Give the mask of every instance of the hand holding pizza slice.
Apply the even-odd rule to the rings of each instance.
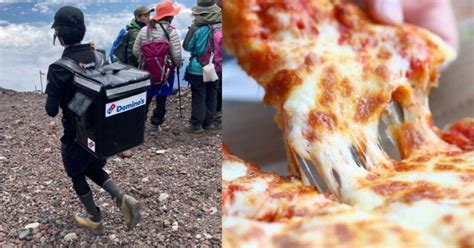
[[[304,183],[309,181],[302,168],[306,164],[296,161],[309,161],[314,165],[331,192],[340,201],[369,212],[375,212],[407,228],[437,238],[447,246],[474,247],[474,152],[466,151],[466,141],[461,144],[449,135],[441,135],[447,142],[440,138],[433,125],[427,98],[430,89],[438,83],[439,67],[453,60],[456,56],[455,51],[438,37],[428,31],[406,24],[390,26],[376,24],[355,6],[341,1],[333,0],[293,1],[271,0],[237,0],[224,2],[225,47],[236,56],[241,66],[265,88],[265,102],[274,106],[278,111],[276,121],[283,133],[291,163],[292,174],[301,178]],[[386,154],[379,140],[378,126],[383,118],[388,125],[388,134],[398,148],[402,161],[396,161]],[[401,106],[401,116],[395,114],[394,105]]]

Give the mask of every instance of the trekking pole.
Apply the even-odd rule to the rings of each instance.
[[[177,72],[178,88],[178,96],[179,108],[180,118],[182,118],[182,109],[181,100],[180,79],[179,67],[177,68]]]

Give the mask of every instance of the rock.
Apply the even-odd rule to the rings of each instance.
[[[197,234],[196,237],[196,239],[201,239],[202,236],[199,234]]]
[[[36,222],[32,223],[31,223],[27,225],[23,228],[28,229],[33,233],[37,233],[39,229],[40,223]]]
[[[40,238],[40,240],[41,244],[45,244],[47,240],[46,237],[45,238],[44,236]]]
[[[112,234],[110,236],[109,234],[109,239],[114,242],[117,241],[116,235]]]
[[[162,202],[169,198],[169,195],[166,193],[160,193],[160,195],[158,199],[161,203]]]
[[[42,236],[42,234],[40,233],[36,233],[37,234],[34,234],[33,238],[35,239],[33,240],[39,241]]]
[[[57,124],[53,121],[48,124],[51,126],[55,126]]]
[[[204,238],[207,239],[212,239],[212,235],[208,234],[209,233],[204,233]]]
[[[8,159],[6,157],[2,156],[0,156],[0,161],[5,161]]]
[[[63,239],[68,242],[74,240],[76,240],[78,238],[76,234],[77,233],[71,232],[73,233],[69,233],[65,235]]]
[[[124,151],[118,155],[122,158],[130,158],[134,155],[133,154],[130,150],[125,150],[127,151]]]
[[[210,213],[212,215],[216,214],[217,212],[217,208],[216,207],[212,207]]]
[[[42,151],[45,153],[47,153],[51,152],[51,148],[46,148]]]
[[[163,223],[164,227],[170,226],[171,223],[167,220],[164,220]]]
[[[10,243],[3,245],[2,248],[15,248],[15,245],[11,243]]]
[[[158,150],[157,149],[156,154],[163,154],[168,150],[164,149],[162,150]]]
[[[19,119],[15,121],[15,124],[18,125],[25,123],[21,120]]]
[[[20,231],[19,235],[19,239],[22,240],[27,240],[29,236],[30,239],[31,237],[31,233],[30,229],[22,229],[24,230]]]
[[[173,222],[172,226],[172,230],[175,231],[177,231],[179,227],[178,224],[178,222]]]
[[[145,183],[148,182],[149,182],[149,177],[146,177],[141,180],[141,181]]]

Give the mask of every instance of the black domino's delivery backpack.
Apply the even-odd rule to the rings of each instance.
[[[150,85],[150,77],[149,73],[128,65],[118,63],[106,64],[105,55],[95,50],[95,64],[91,67],[80,65],[71,59],[64,57],[54,63],[74,74],[74,83],[77,87],[77,91],[67,106],[75,114],[76,132],[75,142],[97,158],[106,158],[143,143],[146,108],[146,91]]]

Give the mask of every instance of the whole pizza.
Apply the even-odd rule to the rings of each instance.
[[[257,167],[225,153],[223,167],[223,245],[228,247],[474,247],[474,120],[465,118],[444,130],[434,127],[428,103],[428,95],[432,87],[437,86],[440,67],[455,59],[457,53],[437,36],[424,29],[406,24],[388,26],[375,23],[356,6],[344,1],[332,0],[224,0],[224,42],[226,49],[234,55],[243,69],[265,88],[265,103],[277,108],[275,120],[281,130],[288,151],[290,178],[261,172]],[[387,134],[398,149],[401,159],[394,159],[385,152],[381,143],[379,129],[382,121],[387,127]],[[318,190],[318,185],[311,186],[312,178],[309,166],[314,166],[328,190],[328,195]]]

